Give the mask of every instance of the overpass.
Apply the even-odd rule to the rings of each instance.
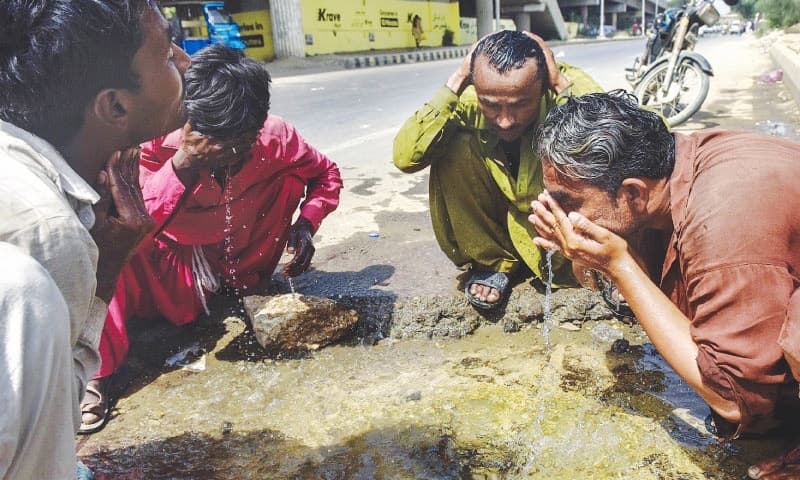
[[[644,4],[647,23],[651,21],[658,7],[658,0],[504,0],[500,0],[500,17],[514,19],[518,30],[534,31],[547,39],[567,39],[568,35],[566,24],[567,21],[589,25],[600,26],[601,1],[603,13],[603,24],[612,26],[618,29],[627,29],[635,22],[641,23],[642,9]],[[492,22],[496,2],[492,0],[459,0],[462,12],[473,12],[478,21],[478,31],[479,37],[494,30]]]

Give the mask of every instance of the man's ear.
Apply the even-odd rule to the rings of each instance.
[[[626,203],[634,214],[646,214],[650,195],[650,191],[648,183],[639,177],[625,178],[617,192],[617,201]]]
[[[129,117],[128,98],[124,91],[116,89],[103,89],[95,96],[92,110],[98,121],[111,127],[123,129],[127,128],[128,121]]]

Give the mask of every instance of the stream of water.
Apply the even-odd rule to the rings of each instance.
[[[542,334],[545,342],[545,346],[548,351],[550,350],[550,332],[556,325],[552,318],[552,284],[553,280],[552,257],[559,250],[556,248],[552,248],[546,252],[546,265],[547,275],[545,297],[543,308],[544,313],[543,317]]]

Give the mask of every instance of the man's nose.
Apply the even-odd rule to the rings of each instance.
[[[180,47],[173,43],[172,46],[175,57],[175,63],[177,68],[181,74],[184,74],[189,67],[191,60],[188,54]]]
[[[499,129],[503,130],[507,130],[511,128],[515,125],[514,117],[506,113],[501,113],[497,118],[496,123]]]

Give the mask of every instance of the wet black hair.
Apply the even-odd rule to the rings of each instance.
[[[108,88],[123,88],[137,91],[140,85],[132,65],[134,56],[141,47],[144,39],[141,20],[147,9],[156,8],[152,0],[1,0],[0,5],[0,118],[38,135],[58,147],[63,146],[75,136],[83,124],[85,108],[101,90]]]
[[[185,75],[185,103],[188,117],[193,129],[212,137],[220,139],[229,139],[261,128],[267,117],[270,105],[270,76],[264,65],[248,57],[241,51],[217,43],[198,51],[192,58],[192,62]]]
[[[547,73],[546,61],[541,47],[531,38],[522,32],[518,31],[504,30],[487,36],[480,40],[476,46],[471,57],[470,74],[474,76],[474,68],[476,59],[481,55],[487,58],[490,66],[500,73],[505,73],[513,69],[522,68],[529,58],[536,62],[536,76],[543,84],[543,91],[549,88]]]
[[[610,193],[615,193],[626,178],[641,177],[656,179],[668,177],[673,172],[675,161],[675,140],[661,116],[640,107],[635,96],[623,90],[614,90],[607,93],[593,93],[578,97],[570,97],[566,103],[551,110],[539,130],[534,146],[539,158],[551,163],[558,172],[568,178],[583,180]]]

